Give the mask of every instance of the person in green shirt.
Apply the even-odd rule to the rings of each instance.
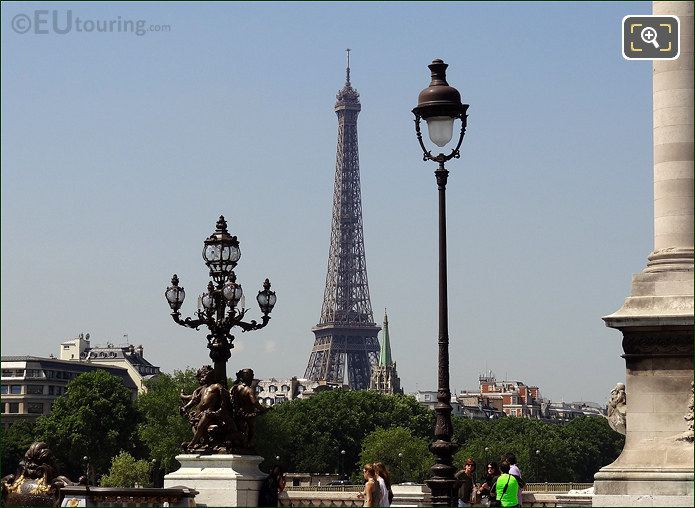
[[[505,460],[500,463],[499,467],[502,474],[498,477],[495,486],[496,494],[496,500],[500,502],[503,508],[511,508],[519,506],[517,496],[519,487],[517,479],[513,475],[509,474],[510,468],[510,463]]]

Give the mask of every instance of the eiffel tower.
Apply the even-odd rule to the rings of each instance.
[[[320,321],[312,330],[316,337],[305,374],[306,379],[349,385],[353,389],[365,390],[369,388],[372,366],[377,365],[380,348],[377,337],[380,328],[374,322],[369,293],[364,246],[357,133],[357,117],[361,109],[358,92],[350,85],[349,48],[347,54],[346,83],[336,96],[335,111],[338,117],[338,137],[333,202],[331,236],[326,283]]]

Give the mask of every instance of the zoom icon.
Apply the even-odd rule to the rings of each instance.
[[[680,50],[679,39],[680,34],[679,25],[679,18],[674,16],[639,15],[641,16],[624,16],[622,26],[622,49],[624,58],[631,60],[670,60],[678,58]]]

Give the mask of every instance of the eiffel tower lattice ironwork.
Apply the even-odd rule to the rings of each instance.
[[[331,236],[326,283],[320,321],[312,330],[316,337],[305,374],[308,379],[349,385],[353,389],[369,389],[372,366],[378,364],[379,346],[377,336],[380,329],[374,322],[369,293],[364,246],[357,132],[357,118],[361,108],[358,92],[350,84],[349,51],[347,50],[348,60],[345,85],[337,94],[335,109],[338,119],[338,137],[333,202]]]

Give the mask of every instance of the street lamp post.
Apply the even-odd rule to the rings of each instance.
[[[256,296],[262,315],[260,324],[253,320],[244,323],[243,319],[248,309],[237,307],[243,296],[242,286],[236,282],[234,270],[241,256],[238,238],[229,234],[224,216],[220,216],[214,232],[204,241],[203,258],[209,269],[209,274],[212,279],[207,286],[207,292],[203,294],[200,300],[203,308],[196,311],[196,318],[182,318],[179,310],[185,298],[184,288],[180,286],[178,276],[174,274],[165,296],[172,310],[171,316],[177,324],[196,329],[204,325],[211,331],[207,336],[207,346],[210,351],[210,357],[214,363],[214,375],[218,383],[227,386],[226,363],[230,357],[234,338],[230,333],[231,329],[236,326],[245,332],[265,327],[271,319],[269,315],[276,302],[275,292],[269,290],[271,286],[269,280],[265,279],[262,290]]]
[[[346,453],[345,449],[341,449],[340,452],[339,470],[340,479],[343,479],[344,475],[344,457]]]
[[[536,467],[537,471],[538,481],[541,482],[541,476],[540,457],[541,451],[538,449],[535,450],[536,460]]]
[[[418,141],[423,151],[423,161],[431,160],[439,164],[435,172],[439,198],[439,298],[438,371],[438,389],[434,435],[434,442],[429,446],[437,461],[431,469],[432,477],[426,482],[432,492],[432,504],[436,506],[453,506],[457,498],[454,492],[457,481],[454,476],[453,456],[459,446],[452,439],[453,430],[451,420],[452,407],[450,403],[451,397],[449,377],[449,352],[447,284],[446,235],[446,210],[445,191],[448,175],[444,164],[451,159],[460,157],[459,149],[462,143],[467,123],[467,105],[461,103],[460,93],[446,82],[446,65],[441,59],[436,59],[429,66],[432,80],[428,88],[421,91],[418,98],[418,105],[412,111],[415,116],[415,128]],[[461,126],[458,142],[448,155],[441,153],[434,155],[425,146],[420,128],[421,118],[427,122],[429,137],[434,144],[442,149],[452,140],[454,121],[459,118]]]

